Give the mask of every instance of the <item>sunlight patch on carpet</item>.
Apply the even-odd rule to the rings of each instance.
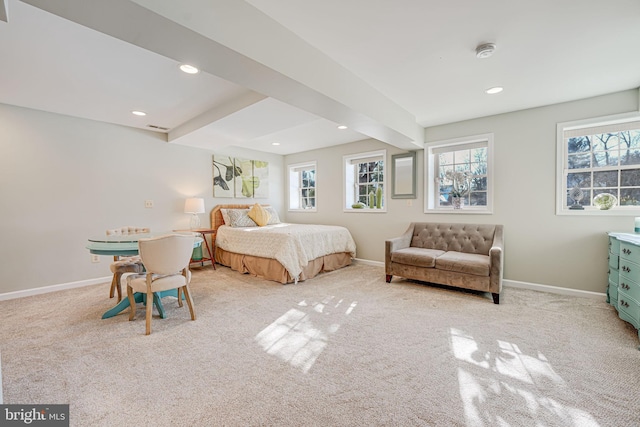
[[[334,305],[330,304],[335,297],[331,296],[324,299],[320,302],[308,303],[305,299],[299,303],[297,308],[293,308],[289,310],[256,335],[255,340],[268,354],[275,356],[306,373],[309,371],[319,356],[328,344],[330,334],[336,333],[340,327],[340,323],[323,319],[324,316],[332,315],[332,319],[341,313],[333,311],[341,306],[342,300]],[[357,305],[357,302],[352,302],[342,315],[348,316]]]
[[[494,399],[507,399],[518,403],[513,407],[514,411],[525,411],[534,419],[541,417],[556,419],[560,425],[580,427],[599,427],[598,422],[587,412],[577,408],[565,406],[549,396],[555,393],[560,395],[568,393],[566,383],[553,369],[550,363],[542,353],[532,356],[524,354],[516,344],[498,340],[491,346],[481,345],[471,336],[456,328],[450,328],[451,347],[454,355],[463,365],[458,368],[458,376],[459,390],[468,426],[484,426],[488,425],[507,426],[511,425],[508,414],[496,414],[486,409]]]

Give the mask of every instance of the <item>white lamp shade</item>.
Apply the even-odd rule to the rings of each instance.
[[[205,212],[204,199],[202,198],[188,198],[185,202],[184,212],[189,213],[196,214]]]

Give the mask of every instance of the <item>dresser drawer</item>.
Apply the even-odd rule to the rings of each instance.
[[[620,249],[619,254],[622,259],[633,260],[640,259],[640,247],[630,243],[622,241],[620,244]]]
[[[619,290],[618,295],[618,303],[617,308],[619,313],[619,317],[624,320],[628,322],[633,324],[636,329],[640,327],[640,306],[638,302],[623,292],[624,291]]]
[[[623,276],[621,276],[620,281],[618,285],[619,290],[623,292],[627,295],[632,298],[636,301],[640,301],[640,286],[636,283],[629,280]]]
[[[619,272],[620,278],[618,282],[619,284],[622,280],[622,276],[634,282],[640,283],[640,265],[621,257],[620,260]]]

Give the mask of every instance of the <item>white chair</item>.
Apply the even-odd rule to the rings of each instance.
[[[191,279],[191,274],[189,267],[195,237],[190,235],[168,235],[159,237],[139,240],[139,253],[146,270],[146,274],[131,275],[127,277],[127,293],[131,308],[129,320],[134,320],[136,307],[134,292],[146,293],[146,335],[150,335],[152,313],[154,297],[154,293],[173,289],[177,289],[178,302],[179,306],[183,306],[181,292],[183,292],[189,308],[192,320],[197,320],[189,287]]]
[[[122,257],[118,256],[114,256],[114,262],[110,265],[110,269],[113,274],[109,297],[113,299],[115,290],[117,289],[118,298],[118,302],[122,300],[121,278],[124,273],[141,273],[145,271],[139,256]],[[149,228],[128,226],[119,228],[106,230],[106,236],[138,234],[151,232]]]

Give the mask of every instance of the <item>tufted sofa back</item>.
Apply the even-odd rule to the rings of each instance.
[[[430,223],[413,223],[413,233],[410,246],[431,249],[488,255],[489,251],[493,244],[496,227],[502,227],[501,225],[483,224]]]

